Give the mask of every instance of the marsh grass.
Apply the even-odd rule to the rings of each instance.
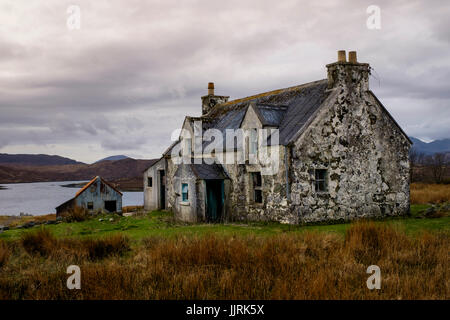
[[[74,207],[69,209],[61,215],[65,222],[79,222],[84,221],[90,218],[91,218],[91,216],[88,211],[87,209],[77,206]]]
[[[418,204],[437,203],[450,202],[450,184],[436,184],[416,183],[412,183],[410,189],[410,196],[412,204]]]
[[[208,234],[197,236],[178,235],[173,237],[154,236],[138,241],[126,240],[119,234],[110,240],[60,239],[53,245],[49,245],[52,236],[45,233],[35,237],[47,248],[43,250],[47,258],[42,260],[41,249],[25,246],[12,240],[10,245],[15,247],[8,262],[3,267],[3,275],[0,279],[0,299],[7,299],[449,299],[449,254],[450,244],[448,233],[421,233],[413,237],[407,235],[401,229],[375,223],[361,221],[351,225],[344,235],[314,232],[277,234],[270,236],[244,235],[239,236]],[[69,264],[79,264],[82,274],[82,290],[69,290],[64,286],[68,275],[64,272]],[[382,290],[367,290],[367,267],[373,264],[379,265],[382,275]]]
[[[0,240],[0,268],[2,268],[7,262],[9,258],[10,254],[10,250],[6,242]]]

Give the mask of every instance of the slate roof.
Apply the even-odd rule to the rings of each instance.
[[[227,175],[223,169],[222,165],[218,164],[209,164],[203,163],[201,164],[192,164],[190,165],[193,172],[197,177],[204,180],[219,179],[228,179]]]
[[[285,145],[289,144],[296,134],[310,118],[315,111],[319,108],[330,93],[326,90],[328,83],[326,79],[317,81],[293,87],[267,92],[252,96],[227,102],[216,106],[206,115],[210,120],[204,124],[204,129],[214,128],[221,131],[225,142],[225,129],[239,129],[243,119],[250,104],[254,103],[261,119],[264,125],[278,127],[280,135],[280,144]],[[204,148],[209,142],[203,145]]]
[[[268,105],[258,104],[255,109],[258,114],[258,116],[263,126],[278,127],[281,123],[286,113],[288,107],[286,106]]]
[[[176,173],[175,171],[175,176],[180,176],[180,172],[183,166],[189,166],[192,171],[196,177],[200,179],[205,180],[229,179],[228,175],[225,172],[221,164],[209,164],[203,163],[201,164],[183,164],[178,167]]]
[[[161,157],[156,159],[151,159],[149,160],[150,164],[150,165],[146,167],[147,168],[142,171],[145,172],[154,165],[162,159],[164,157]],[[164,156],[164,154],[162,155]]]

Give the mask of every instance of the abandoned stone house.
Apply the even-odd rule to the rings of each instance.
[[[296,223],[355,219],[359,217],[374,217],[403,215],[409,211],[409,150],[412,142],[369,88],[370,65],[357,62],[356,52],[349,52],[348,62],[345,51],[338,51],[338,61],[327,65],[327,79],[229,101],[229,97],[215,95],[213,82],[208,85],[208,94],[202,97],[202,115],[198,117],[186,116],[182,129],[183,134],[164,152],[163,156],[144,172],[144,205],[147,210],[166,209],[174,211],[179,219],[190,222],[256,220]],[[216,138],[204,138],[210,128],[223,135],[230,130],[243,130],[243,137],[230,147],[222,145],[211,147]],[[267,136],[252,133],[266,129],[277,133],[278,142],[268,142]],[[270,161],[258,155],[264,152],[270,156]],[[277,170],[265,170],[275,162]],[[199,149],[204,150],[209,148],[210,153],[194,151]],[[224,161],[228,157],[242,161]],[[251,157],[256,155],[256,161],[248,161]]]
[[[122,212],[122,193],[112,185],[99,176],[96,176],[79,190],[77,192],[73,198],[56,207],[56,212],[57,216],[74,208],[75,207],[85,208],[89,213],[106,212]]]

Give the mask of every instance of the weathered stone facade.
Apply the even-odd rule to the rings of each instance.
[[[181,220],[196,222],[211,220],[211,212],[217,211],[221,221],[259,220],[292,223],[351,220],[362,217],[380,217],[406,214],[409,210],[409,150],[411,142],[381,103],[369,89],[370,65],[356,62],[356,54],[351,62],[341,61],[327,65],[328,79],[290,88],[278,90],[228,102],[226,96],[214,96],[214,92],[209,92],[211,97],[223,97],[224,101],[208,109],[203,106],[203,116],[196,118],[187,117],[182,128],[194,135],[194,121],[202,120],[201,131],[214,128],[224,133],[226,129],[240,129],[245,130],[270,128],[279,130],[279,144],[265,146],[265,151],[272,156],[277,155],[277,171],[272,174],[263,174],[266,164],[262,161],[250,165],[248,158],[248,145],[243,144],[232,150],[224,149],[214,154],[215,158],[222,159],[220,168],[206,168],[202,165],[177,164],[180,153],[172,150],[179,150],[187,140],[181,139],[170,148],[156,165],[144,174],[155,176],[163,162],[167,177],[166,188],[167,208],[174,211]],[[247,161],[239,163],[225,163],[222,157],[231,153],[237,158],[242,157]],[[189,201],[181,201],[181,184],[187,184],[189,191]],[[146,192],[146,197],[158,198],[159,194]],[[152,200],[146,200],[146,207],[151,207]],[[222,180],[223,187],[217,187]],[[208,101],[204,96],[202,102]]]

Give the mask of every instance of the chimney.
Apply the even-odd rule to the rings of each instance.
[[[208,83],[208,88],[207,95],[201,97],[202,101],[202,115],[205,115],[210,112],[213,108],[215,106],[219,104],[224,103],[228,101],[229,96],[221,96],[215,95],[214,90],[214,85],[213,81]]]
[[[357,63],[357,58],[356,51],[350,51],[349,54],[349,63]]]
[[[360,94],[369,90],[369,83],[370,65],[367,63],[361,63],[357,62],[357,55],[356,51],[349,51],[348,62],[346,60],[345,50],[338,50],[338,61],[327,65],[328,83],[328,89],[339,88],[345,89],[352,93],[356,92]]]
[[[213,82],[209,82],[208,85],[208,95],[214,95],[214,84]]]
[[[339,50],[338,53],[338,62],[346,62],[346,51],[344,50]]]

